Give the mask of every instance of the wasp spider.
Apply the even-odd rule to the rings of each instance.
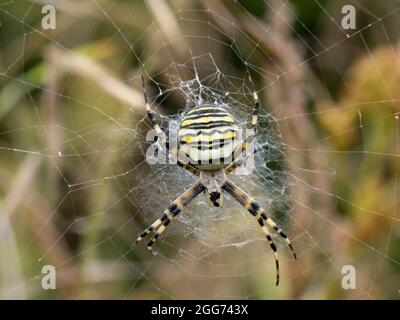
[[[221,106],[202,104],[198,105],[184,115],[178,133],[178,149],[168,151],[177,158],[177,164],[187,170],[198,178],[197,182],[170,204],[161,217],[152,224],[139,235],[135,242],[135,245],[152,232],[152,236],[147,243],[147,247],[153,254],[152,247],[158,238],[165,230],[169,224],[181,211],[187,205],[198,195],[203,192],[207,195],[208,201],[217,207],[223,206],[222,191],[227,192],[254,216],[259,224],[274,254],[276,265],[276,285],[279,285],[279,264],[277,248],[271,236],[269,228],[281,236],[287,243],[296,260],[296,255],[290,240],[277,224],[269,217],[264,209],[248,194],[229,180],[227,176],[243,163],[243,154],[255,137],[258,115],[258,111],[260,107],[259,99],[250,73],[247,68],[247,76],[252,89],[254,102],[250,132],[242,143],[240,143],[239,130],[236,120]],[[164,140],[165,144],[169,150],[169,143],[166,136],[156,121],[155,113],[151,110],[145,89],[145,83],[142,75],[142,82],[147,115],[159,137]]]

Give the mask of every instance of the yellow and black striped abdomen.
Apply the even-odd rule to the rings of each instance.
[[[190,159],[191,163],[203,170],[212,170],[220,168],[232,162],[233,154],[239,144],[238,127],[233,117],[221,107],[211,106],[201,106],[195,108],[186,114],[181,123],[178,134],[180,152],[182,152]]]

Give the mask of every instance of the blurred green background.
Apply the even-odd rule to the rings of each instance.
[[[163,0],[133,1],[100,0],[86,1],[2,1],[0,9],[0,298],[69,298],[150,299],[154,298],[349,299],[398,299],[400,287],[399,140],[400,62],[399,39],[400,3],[396,1],[280,1],[169,1]],[[173,232],[155,245],[161,245],[159,256],[150,256],[143,247],[131,248],[134,237],[170,202],[160,190],[170,188],[166,173],[161,186],[153,187],[150,177],[157,176],[156,169],[144,163],[145,136],[149,126],[145,117],[142,93],[138,76],[144,69],[151,97],[157,96],[157,89],[169,87],[165,71],[173,62],[182,63],[209,51],[222,72],[240,78],[244,73],[243,64],[232,54],[235,47],[250,62],[265,112],[273,113],[285,148],[285,170],[291,179],[288,201],[290,216],[284,218],[285,228],[300,256],[295,262],[282,245],[282,283],[275,288],[272,256],[263,242],[242,247],[200,249],[195,237]],[[157,97],[157,111],[170,115],[178,113],[185,101],[173,92],[168,98]],[[56,266],[57,290],[44,290],[41,286],[42,268],[46,263]],[[344,290],[341,286],[343,265],[354,265],[357,273],[356,290]],[[53,4],[57,13],[56,30],[42,29],[42,6]],[[342,6],[352,4],[356,9],[356,30],[342,30]],[[210,69],[199,64],[199,73],[204,77]],[[189,210],[202,214],[193,204]]]

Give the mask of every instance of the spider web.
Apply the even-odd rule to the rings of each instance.
[[[340,24],[342,3],[313,0],[308,7],[318,13],[320,30],[304,17],[300,2],[270,1],[248,4],[243,1],[142,2],[100,1],[49,1],[57,7],[57,29],[44,31],[40,25],[42,1],[36,0],[17,7],[12,1],[0,5],[1,41],[6,45],[0,61],[0,133],[2,212],[1,224],[3,297],[34,298],[231,298],[235,299],[256,298],[398,298],[399,245],[398,185],[399,137],[397,80],[400,66],[397,33],[400,5],[398,1],[369,5],[354,1],[357,12],[357,30],[343,30]],[[161,215],[165,208],[196,180],[174,164],[148,164],[145,153],[153,142],[148,139],[150,127],[143,108],[140,74],[145,76],[147,93],[163,129],[174,136],[184,113],[201,101],[224,106],[233,114],[243,128],[250,126],[253,101],[245,66],[249,67],[262,103],[255,144],[254,169],[230,176],[233,181],[257,200],[290,237],[297,252],[298,260],[292,258],[285,242],[274,236],[280,255],[282,285],[275,287],[275,261],[256,220],[227,194],[222,209],[210,208],[204,195],[199,195],[173,222],[154,245],[157,255],[148,254],[144,244],[132,247],[137,234]],[[53,265],[57,272],[57,290],[42,290],[41,270],[44,264]],[[357,273],[357,289],[347,291],[341,287],[344,265],[353,265]]]

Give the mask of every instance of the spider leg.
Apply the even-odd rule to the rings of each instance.
[[[251,87],[254,102],[253,103],[253,107],[251,125],[252,134],[250,135],[250,139],[251,139],[255,136],[256,132],[256,128],[258,119],[258,114],[260,106],[260,102],[258,96],[250,71],[247,64],[246,63],[246,67],[248,79]]]
[[[179,149],[176,148],[174,148],[170,150],[170,154],[176,158],[178,166],[179,166],[195,175],[195,176],[199,176],[200,172],[199,169],[194,166],[190,163],[190,159],[183,153],[177,150]]]
[[[297,258],[291,242],[287,236],[277,225],[272,219],[267,216],[264,209],[252,198],[246,193],[237,186],[228,180],[221,188],[227,192],[244,207],[254,216],[256,217],[257,221],[265,234],[271,248],[273,250],[276,263],[276,272],[277,276],[276,285],[280,284],[279,283],[279,262],[278,258],[276,245],[273,241],[269,231],[265,224],[266,223],[274,229],[287,243],[292,252],[295,259]]]
[[[177,164],[181,167],[188,171],[197,176],[199,175],[198,169],[189,163],[181,161],[177,155],[177,149],[170,150],[169,141],[165,133],[161,128],[156,119],[155,112],[150,108],[150,104],[146,93],[144,76],[141,75],[142,86],[147,116],[151,123],[158,136],[162,141],[161,145],[165,145],[168,152],[170,155],[177,157]]]
[[[167,140],[164,133],[157,122],[156,117],[154,112],[150,107],[150,106],[146,92],[145,87],[145,82],[144,77],[142,74],[141,77],[143,92],[145,104],[146,112],[149,119],[152,124],[154,129],[159,136]]]
[[[244,164],[247,159],[248,159],[249,155],[247,153],[246,155],[238,158],[234,159],[234,161],[228,165],[225,169],[225,173],[228,174],[232,172],[243,164]],[[256,151],[258,150],[254,149],[254,154],[258,152]]]
[[[248,80],[249,81],[252,92],[254,102],[253,103],[253,108],[251,122],[251,126],[247,136],[246,136],[245,140],[236,150],[233,157],[235,161],[229,164],[226,169],[226,173],[229,173],[233,171],[243,163],[247,159],[247,155],[243,156],[243,153],[245,153],[252,142],[256,134],[257,125],[258,119],[258,115],[260,107],[260,103],[258,95],[249,69],[246,63],[246,68]],[[236,161],[240,156],[242,158]]]
[[[291,250],[293,255],[296,260],[297,257],[290,240],[286,234],[282,230],[272,219],[268,217],[264,209],[249,195],[237,186],[228,180],[222,188],[232,195],[236,200],[240,203],[254,216],[258,219],[261,217],[263,221],[265,221],[268,225],[274,229],[276,233],[280,235],[286,242]]]
[[[202,183],[198,182],[191,187],[187,190],[173,202],[169,206],[164,212],[163,215],[147,228],[139,235],[134,244],[136,245],[138,243],[145,237],[150,233],[153,232],[153,236],[151,238],[147,243],[147,247],[152,253],[152,247],[155,242],[158,238],[162,232],[164,232],[166,228],[173,218],[177,216],[183,208],[188,204],[198,195],[205,190],[205,188]]]
[[[247,160],[249,156],[248,152],[246,155],[238,158],[234,159],[235,160],[226,167],[225,168],[225,173],[228,174],[232,172],[237,168],[244,164]],[[255,147],[254,150],[254,156],[257,152],[257,150]]]
[[[228,165],[225,170],[225,173],[228,174],[232,172],[236,169],[242,165],[247,158],[248,157],[242,157],[244,158],[237,159],[233,162]]]

